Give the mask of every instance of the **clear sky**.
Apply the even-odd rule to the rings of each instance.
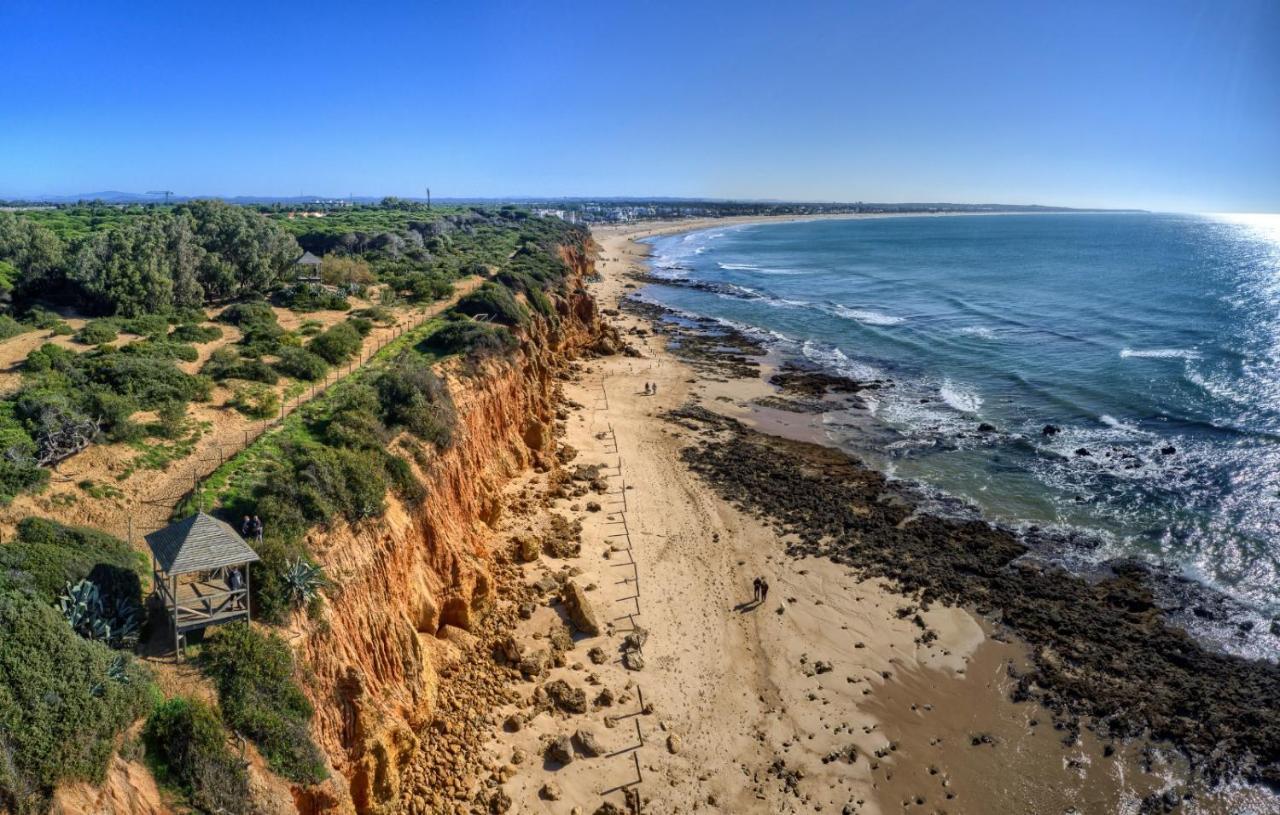
[[[0,196],[170,189],[187,195],[419,195],[428,184],[436,196],[653,195],[843,200],[1037,203],[1192,211],[1280,211],[1280,0],[1161,0],[1150,2],[887,0],[872,2],[496,2],[205,2],[0,0]]]

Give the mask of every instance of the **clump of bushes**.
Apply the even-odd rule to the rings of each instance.
[[[394,315],[389,308],[381,306],[375,306],[356,310],[351,313],[351,317],[365,319],[381,325],[388,325],[396,321]]]
[[[538,313],[550,320],[556,320],[557,316],[554,304],[544,290],[543,286],[527,272],[508,270],[497,275],[496,279],[510,289],[523,293],[526,299]]]
[[[39,330],[48,330],[60,335],[69,335],[75,333],[67,322],[62,319],[57,313],[41,307],[32,307],[27,313],[24,322]]]
[[[334,310],[345,311],[351,308],[346,294],[311,285],[298,285],[285,292],[281,299],[284,304],[293,311],[302,313],[326,310]]]
[[[307,350],[331,364],[338,365],[353,357],[360,351],[362,344],[361,334],[350,323],[344,322],[335,325],[315,336],[307,345]]]
[[[190,323],[184,323],[175,327],[169,334],[169,340],[173,342],[202,344],[218,340],[222,335],[222,330],[216,326]]]
[[[199,357],[199,352],[192,345],[161,339],[143,339],[125,345],[118,349],[122,353],[150,357],[156,359],[171,359],[194,363]]]
[[[260,633],[243,622],[222,627],[207,640],[200,658],[201,667],[217,687],[224,721],[233,729],[252,739],[275,772],[292,781],[305,784],[316,783],[328,777],[322,755],[310,737],[308,726],[314,710],[295,681],[292,653],[286,642],[277,635]]]
[[[293,378],[306,381],[313,381],[321,379],[327,374],[329,366],[324,359],[311,351],[295,347],[284,347],[279,349],[277,359],[273,365],[280,373]]]
[[[162,314],[144,314],[133,317],[117,319],[118,325],[122,331],[153,339],[165,336],[169,329],[168,318]]]
[[[174,358],[191,358],[192,347],[146,339],[120,349],[105,345],[81,354],[50,343],[31,352],[24,364],[23,385],[0,412],[0,433],[8,443],[0,460],[0,490],[39,485],[38,477],[31,470],[55,463],[104,437],[114,442],[142,438],[149,431],[131,419],[138,410],[159,410],[172,403],[208,400],[213,383],[206,377],[187,374],[173,363]]]
[[[505,286],[486,282],[473,292],[460,299],[455,308],[458,313],[474,316],[487,316],[489,320],[511,326],[522,326],[528,323],[529,317],[528,310],[514,298],[511,290]]]
[[[111,342],[117,339],[119,332],[117,324],[111,320],[100,319],[87,322],[74,337],[75,342],[87,345],[98,345]]]
[[[251,383],[237,387],[228,403],[246,416],[253,419],[265,419],[270,418],[278,414],[280,410],[280,397],[271,387],[258,383]]]
[[[434,332],[424,341],[424,347],[445,354],[465,354],[473,360],[486,356],[507,354],[518,346],[518,342],[512,333],[503,326],[469,320],[452,320]]]
[[[348,318],[347,323],[352,328],[362,337],[368,336],[372,331],[374,327],[374,321],[365,318],[352,316]]]
[[[196,809],[206,812],[246,813],[252,811],[247,770],[238,758],[228,748],[226,734],[216,712],[201,700],[178,697],[157,706],[148,719],[143,734],[149,760],[156,776],[161,782],[179,790]]]
[[[150,679],[144,669],[124,654],[78,636],[46,598],[31,587],[37,581],[17,570],[0,571],[0,758],[0,811],[30,815],[47,811],[51,793],[58,784],[75,780],[102,781],[118,735],[147,710],[150,702]]]
[[[18,522],[16,538],[0,547],[0,572],[21,575],[21,584],[52,607],[67,586],[85,579],[93,580],[112,602],[117,597],[139,603],[141,599],[141,576],[147,572],[147,560],[123,541],[92,528],[65,525],[46,519],[30,516]]]
[[[247,417],[253,419],[267,419],[273,417],[279,412],[280,402],[279,396],[274,389],[260,383],[248,383],[235,387],[227,405],[234,408]]]
[[[453,428],[456,422],[454,407],[446,386],[421,356],[404,351],[383,371],[374,380],[383,422],[389,427],[402,426],[421,439],[432,442],[443,448],[451,442]]]
[[[30,327],[22,324],[9,315],[0,315],[0,341],[6,340],[30,330]]]
[[[229,379],[240,379],[274,385],[279,379],[279,375],[271,366],[259,359],[243,359],[231,348],[221,348],[214,351],[201,368],[201,373],[219,382]]]
[[[252,355],[272,354],[278,350],[286,333],[279,324],[274,311],[268,303],[260,301],[229,305],[218,317],[219,321],[238,327],[242,333],[240,344]]]

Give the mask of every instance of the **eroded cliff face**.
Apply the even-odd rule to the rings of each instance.
[[[615,349],[617,340],[599,322],[594,301],[577,283],[594,269],[589,253],[567,247],[562,255],[575,271],[570,294],[555,299],[559,318],[554,326],[540,320],[523,335],[520,350],[508,359],[490,359],[469,375],[462,360],[445,366],[458,418],[452,446],[413,467],[426,489],[426,499],[411,506],[388,496],[389,510],[382,519],[359,529],[344,527],[313,532],[308,545],[332,581],[322,620],[297,622],[294,643],[307,675],[303,684],[316,709],[314,735],[335,769],[334,779],[319,787],[294,793],[298,811],[390,812],[400,798],[404,770],[419,744],[419,732],[430,719],[442,683],[441,671],[461,656],[457,646],[496,601],[490,536],[501,511],[499,493],[504,483],[528,466],[549,462],[553,449],[554,373],[583,348]]]

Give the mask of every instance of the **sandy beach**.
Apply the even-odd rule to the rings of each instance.
[[[564,385],[563,456],[568,471],[586,464],[576,483],[537,473],[511,486],[508,503],[544,508],[506,521],[512,543],[545,535],[550,516],[580,525],[581,556],[563,560],[542,554],[522,567],[525,580],[546,597],[519,627],[512,648],[523,655],[547,651],[548,673],[517,690],[518,701],[498,712],[499,729],[489,750],[518,812],[596,812],[604,800],[626,811],[628,790],[637,791],[643,812],[856,812],[1089,813],[1138,812],[1141,799],[1161,793],[1184,769],[1178,759],[1134,745],[1104,743],[1087,729],[1066,739],[1045,708],[1009,700],[1027,649],[961,608],[924,604],[823,557],[793,558],[777,528],[736,508],[692,472],[682,452],[698,441],[698,428],[672,420],[668,412],[696,406],[804,441],[819,437],[814,417],[760,407],[776,390],[762,378],[717,377],[677,359],[644,318],[614,310],[635,285],[627,275],[644,271],[645,247],[634,238],[706,226],[694,221],[596,230],[601,278],[591,293],[638,353],[580,362]],[[565,610],[553,599],[568,582],[582,588],[602,629],[598,637],[578,633],[571,647],[553,644]],[[1227,801],[1200,794],[1192,812],[1234,811]],[[577,701],[545,698],[550,685],[584,692]],[[770,585],[767,601],[753,602],[752,580],[761,575]]]

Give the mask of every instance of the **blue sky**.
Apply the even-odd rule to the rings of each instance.
[[[0,196],[170,189],[185,194],[419,195],[427,184],[437,196],[584,195],[666,195],[831,200],[996,202],[1139,207],[1183,211],[1280,211],[1280,3],[1275,0],[1162,0],[1158,2],[873,2],[597,3],[513,2],[298,3],[5,0],[0,5]]]

